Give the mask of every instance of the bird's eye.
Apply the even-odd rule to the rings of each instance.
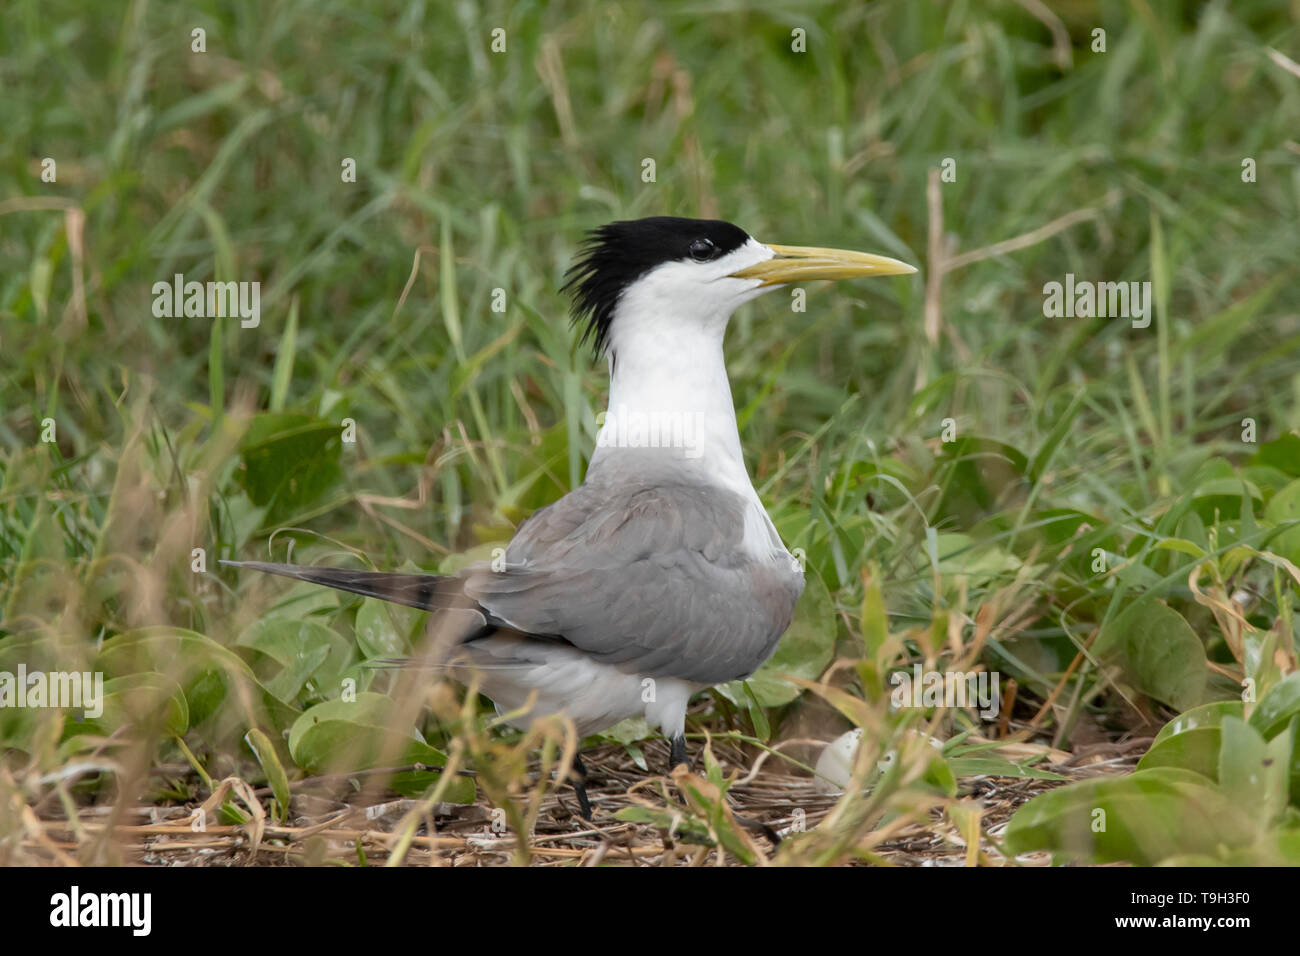
[[[691,243],[688,250],[691,257],[695,260],[701,262],[710,260],[716,256],[717,250],[713,242],[706,238],[698,238]]]

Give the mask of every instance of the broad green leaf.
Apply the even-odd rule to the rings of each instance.
[[[632,717],[624,720],[601,732],[598,736],[602,738],[625,744],[656,737],[659,732],[647,722],[644,717]]]
[[[1026,484],[1024,478],[1029,464],[1026,455],[1014,446],[988,438],[977,436],[964,436],[943,445],[935,465],[935,478],[941,489],[941,497],[933,513],[942,518],[957,518],[960,526],[967,526],[1010,494],[1019,494]]]
[[[1300,828],[1278,828],[1267,832],[1249,846],[1225,851],[1220,856],[1196,855],[1178,855],[1165,859],[1160,865],[1170,867],[1212,866],[1223,867],[1300,867]]]
[[[241,444],[241,463],[235,478],[254,504],[269,508],[265,520],[269,523],[298,514],[330,488],[341,481],[340,456],[342,444],[341,428],[338,423],[318,420],[302,415],[283,413],[264,413],[254,418]]]
[[[1124,652],[1130,677],[1144,693],[1181,711],[1198,705],[1204,695],[1207,671],[1205,650],[1201,640],[1178,613],[1154,598],[1144,596],[1124,610],[1105,628],[1097,641],[1099,654],[1114,648]]]
[[[1191,770],[1213,779],[1217,779],[1221,739],[1219,726],[1205,726],[1178,734],[1159,743],[1154,743],[1138,762],[1137,770],[1145,770],[1161,767],[1173,767]]]
[[[337,689],[338,676],[352,662],[346,640],[320,622],[293,620],[282,618],[263,618],[252,625],[236,640],[239,646],[254,649],[274,662],[276,672],[268,674],[262,667],[260,675],[268,689],[281,701],[292,702],[312,677],[318,677],[318,692],[326,694]]]
[[[276,732],[288,728],[299,712],[284,703],[259,682],[249,666],[239,655],[201,634],[186,629],[160,626],[127,632],[105,642],[96,665],[109,676],[120,676],[153,670],[166,674],[182,686],[189,709],[191,726],[212,743],[240,739],[249,728],[257,726]]]
[[[1129,862],[1139,865],[1152,865],[1181,853],[1217,856],[1220,850],[1249,845],[1257,832],[1247,808],[1236,807],[1208,778],[1188,770],[1164,767],[1137,771],[1128,776],[1095,779],[1072,784],[1035,797],[1016,812],[1007,827],[1004,843],[1013,855],[1045,850],[1082,862]]]
[[[303,650],[302,654],[294,658],[291,663],[266,680],[264,686],[278,699],[290,705],[295,701],[312,675],[324,664],[330,649],[326,645]]]
[[[71,719],[65,725],[66,738],[90,734],[107,736],[128,727],[145,734],[173,737],[185,734],[189,725],[189,715],[185,697],[179,685],[166,675],[152,671],[143,671],[103,681],[102,713],[97,717],[87,713],[83,720]]]
[[[321,772],[329,760],[337,755],[340,748],[326,745],[324,728],[334,725],[343,725],[366,731],[378,731],[381,739],[388,736],[394,708],[394,700],[384,695],[366,692],[357,695],[355,700],[337,699],[323,702],[308,709],[293,723],[288,740],[291,756],[298,765],[313,772]],[[360,769],[372,766],[380,748],[369,746],[375,742],[367,739],[364,751],[339,769]],[[413,726],[401,734],[403,741],[397,751],[403,752],[407,746],[414,744],[413,753],[425,742]],[[428,747],[432,763],[441,763],[442,755]],[[407,762],[427,762],[417,757]]]
[[[1268,743],[1255,728],[1240,718],[1226,715],[1221,723],[1222,743],[1219,759],[1219,782],[1226,795],[1238,806],[1251,808],[1254,817],[1262,826],[1275,821],[1287,803],[1289,783],[1289,770],[1293,739],[1293,724]]]
[[[955,797],[957,790],[957,778],[954,770],[946,759],[937,750],[931,758],[921,779],[923,783],[930,785],[940,792],[949,797]]]
[[[1252,464],[1268,466],[1275,468],[1295,478],[1300,478],[1300,435],[1293,432],[1282,435],[1278,438],[1261,445],[1252,459]]]
[[[1167,722],[1159,731],[1153,741],[1154,746],[1178,735],[1199,729],[1219,726],[1224,716],[1243,716],[1244,704],[1240,701],[1230,700],[1228,701],[1213,701],[1190,709]]]
[[[392,698],[367,692],[358,694],[355,701],[336,699],[321,703],[303,713],[290,729],[289,750],[295,764],[309,773],[345,772],[379,767],[420,764],[439,769],[446,761],[446,755],[427,744],[413,726],[402,732],[393,726],[396,708]],[[393,786],[402,793],[419,795],[440,779],[436,771],[409,771],[394,777]],[[474,791],[473,781],[459,776],[449,787],[445,799],[450,802],[472,802]]]
[[[1261,497],[1260,490],[1249,482],[1235,476],[1207,480],[1196,487],[1192,493],[1193,498],[1222,496],[1226,497],[1237,498],[1242,494],[1243,490],[1253,498],[1257,499]]]
[[[368,598],[363,601],[356,618],[357,643],[365,660],[406,657],[410,654],[409,635],[416,619],[422,612],[372,598]]]
[[[467,550],[449,554],[442,558],[437,565],[437,573],[444,575],[453,575],[467,568],[477,564],[490,563],[501,555],[509,541],[489,541],[477,545]],[[420,569],[410,569],[418,572]]]
[[[1214,701],[1191,709],[1167,722],[1157,734],[1147,752],[1139,761],[1137,769],[1142,770],[1158,767],[1178,767],[1195,771],[1213,779],[1217,779],[1221,736],[1219,730],[1222,719],[1226,716],[1242,717],[1245,705],[1240,701]]]

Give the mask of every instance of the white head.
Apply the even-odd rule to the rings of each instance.
[[[590,233],[582,253],[568,273],[565,289],[572,295],[575,321],[584,323],[584,339],[591,339],[598,352],[608,349],[616,359],[621,347],[650,338],[664,341],[680,335],[683,346],[703,339],[720,344],[729,318],[739,306],[779,286],[793,282],[916,272],[912,266],[884,257],[841,250],[765,245],[729,222],[668,217],[613,222]]]

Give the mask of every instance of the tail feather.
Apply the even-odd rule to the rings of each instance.
[[[480,611],[489,621],[492,617],[475,602],[464,596],[459,581],[451,577],[427,574],[384,572],[252,561],[223,561],[219,564],[283,576],[397,604],[424,610],[452,609],[457,608]]]

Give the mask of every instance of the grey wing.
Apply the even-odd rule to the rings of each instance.
[[[612,491],[607,487],[585,485],[538,513],[523,525],[507,550],[503,572],[475,569],[462,576],[465,592],[493,616],[522,631],[560,636],[602,662],[625,666],[630,672],[712,684],[748,676],[769,656],[789,624],[804,580],[783,549],[755,554],[743,548],[746,501],[727,489],[661,485]]]

